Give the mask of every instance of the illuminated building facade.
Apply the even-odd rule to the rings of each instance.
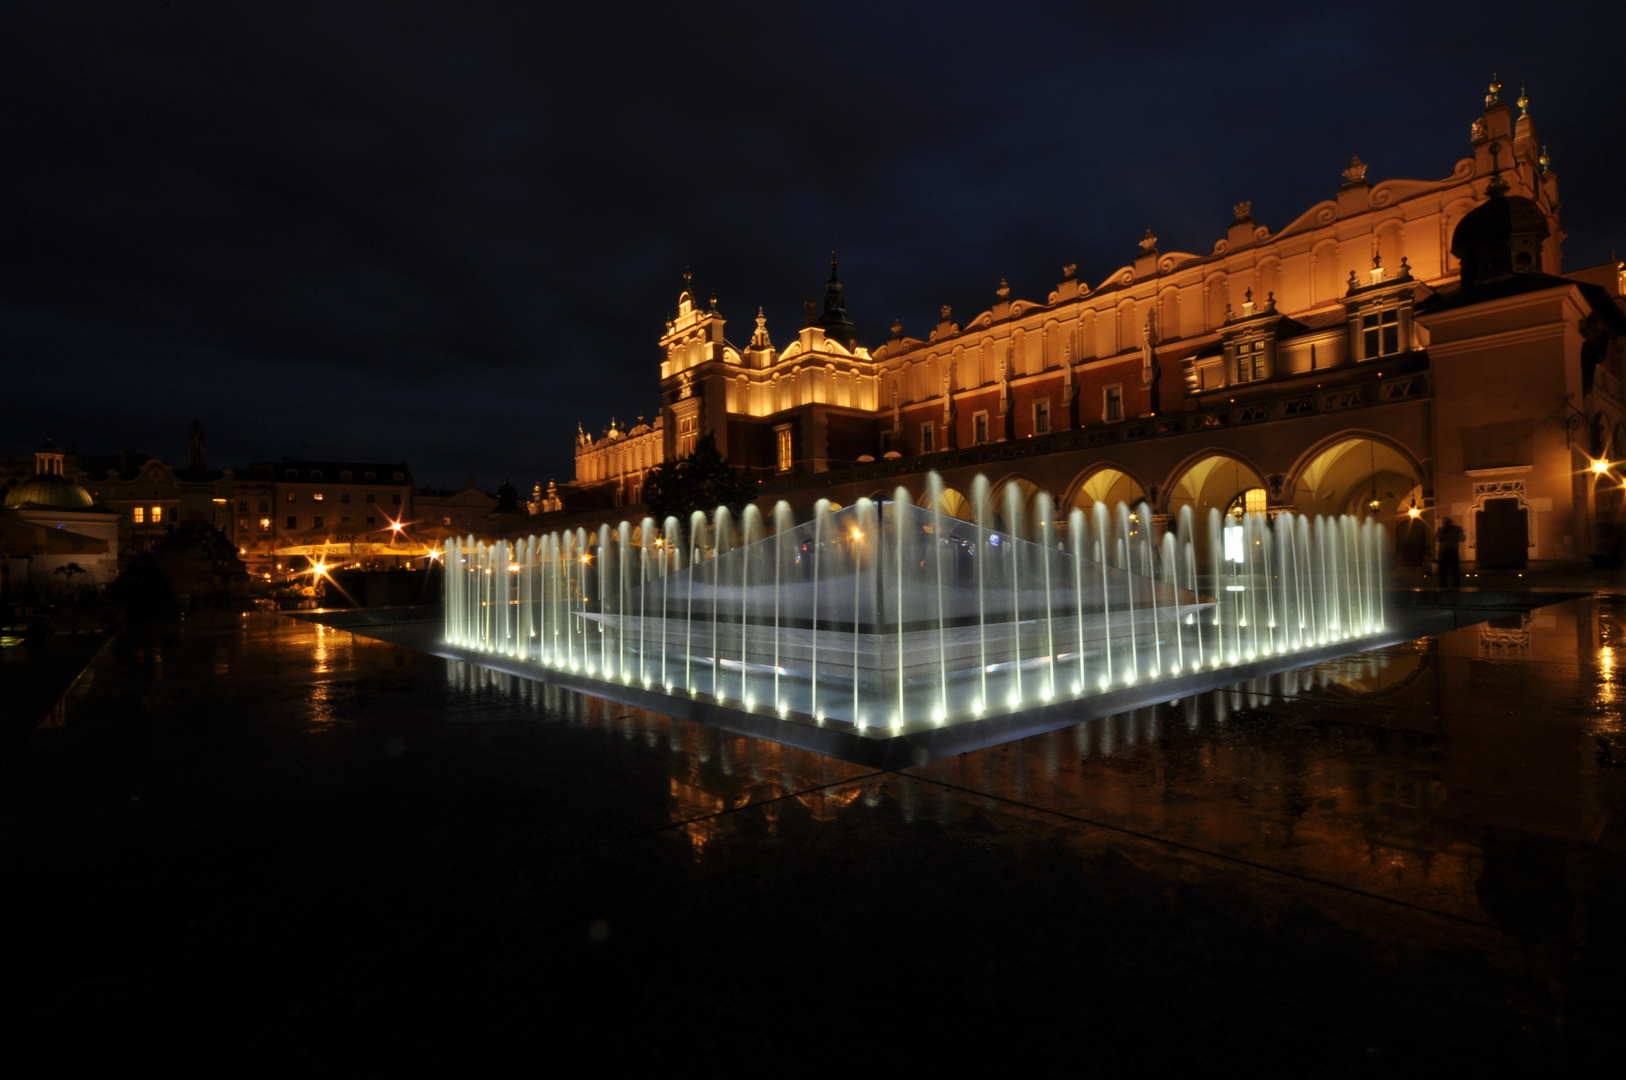
[[[1558,182],[1523,95],[1511,105],[1494,83],[1469,131],[1469,151],[1442,180],[1374,180],[1356,157],[1333,193],[1277,230],[1256,221],[1245,201],[1208,253],[1162,251],[1148,229],[1133,260],[1091,287],[1069,265],[1044,300],[1017,299],[1002,281],[989,308],[959,323],[947,307],[923,339],[905,335],[900,325],[873,351],[858,344],[834,261],[822,312],[809,302],[805,324],[782,350],[774,345],[760,311],[748,346],[730,344],[715,299],[703,306],[686,286],[660,343],[661,418],[638,437],[660,442],[661,455],[683,455],[701,432],[712,432],[725,457],[760,476],[764,505],[784,497],[804,520],[816,498],[890,497],[899,484],[921,498],[927,470],[942,472],[959,513],[973,474],[1018,486],[1028,503],[1043,489],[1062,507],[1145,499],[1162,522],[1185,507],[1375,513],[1393,524],[1402,563],[1425,563],[1439,522],[1449,516],[1467,531],[1463,560],[1468,567],[1562,566],[1620,554],[1623,443],[1621,263],[1563,274]],[[624,504],[638,501],[632,459],[595,458],[612,440],[577,442],[578,474],[593,459],[592,485],[619,485]]]

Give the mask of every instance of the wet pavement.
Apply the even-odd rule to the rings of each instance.
[[[1626,995],[1626,727],[1620,718],[1626,598],[1601,595],[1548,608],[898,772],[881,772],[651,714],[276,614],[206,621],[115,639],[29,741],[0,759],[0,861],[15,917],[0,958],[24,1000],[10,1027],[60,1061],[204,1060],[219,1068],[386,1076],[519,1062],[549,1068],[581,1056],[686,1075],[908,1068],[1076,1069],[1194,1064],[1358,1071],[1437,1060],[1507,1067],[1616,1062]]]

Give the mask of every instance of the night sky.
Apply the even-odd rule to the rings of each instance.
[[[962,322],[987,307],[1002,276],[1017,296],[1043,300],[1069,261],[1091,285],[1131,260],[1148,225],[1165,251],[1209,252],[1242,198],[1273,229],[1335,192],[1351,153],[1369,162],[1371,179],[1444,177],[1463,155],[1493,67],[1512,101],[1523,82],[1561,182],[1569,270],[1626,250],[1626,147],[1621,136],[1623,5],[1315,3],[1202,5],[769,3],[632,5],[520,3],[11,3],[0,13],[0,350],[0,454],[28,453],[48,435],[91,454],[129,447],[184,464],[189,420],[203,420],[213,466],[293,456],[409,461],[420,484],[455,486],[471,472],[484,487],[570,478],[573,431],[656,410],[657,341],[689,265],[701,292],[715,291],[735,344],[747,341],[759,303],[781,347],[800,324],[802,301],[821,296],[833,241],[862,344],[879,345],[895,317],[921,337],[947,302]]]

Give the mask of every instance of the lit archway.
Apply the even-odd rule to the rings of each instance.
[[[1089,475],[1075,487],[1066,509],[1078,508],[1088,513],[1097,502],[1105,503],[1112,510],[1120,502],[1132,507],[1147,498],[1143,487],[1135,478],[1120,470],[1108,467],[1099,469]]]
[[[1200,523],[1206,520],[1208,510],[1228,511],[1236,500],[1250,490],[1264,488],[1263,478],[1252,467],[1233,457],[1215,454],[1199,459],[1183,470],[1170,489],[1168,507],[1171,518],[1177,517],[1183,509],[1189,507]]]
[[[1030,539],[1036,536],[1035,501],[1041,490],[1032,480],[1018,475],[1005,478],[991,490],[989,508],[996,527],[1012,531],[1019,536]],[[1012,489],[1016,490],[1019,507],[1016,521],[1008,520],[1008,503]]]
[[[1305,515],[1373,517],[1392,531],[1398,563],[1406,567],[1423,565],[1432,547],[1430,523],[1422,515],[1423,499],[1421,471],[1405,453],[1384,440],[1357,435],[1335,440],[1312,454],[1296,473],[1291,496],[1292,506]]]
[[[970,500],[962,493],[955,488],[944,488],[939,504],[934,507],[932,497],[929,491],[918,498],[918,505],[967,522],[975,520]]]

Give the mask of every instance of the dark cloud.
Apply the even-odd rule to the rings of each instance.
[[[0,241],[0,336],[9,379],[0,415],[15,453],[47,434],[98,451],[129,443],[179,459],[190,417],[204,418],[217,461],[299,454],[406,459],[428,481],[566,478],[573,427],[654,410],[655,343],[685,265],[718,297],[740,340],[760,303],[781,340],[822,285],[828,246],[838,244],[860,335],[878,342],[895,316],[920,333],[942,303],[980,311],[1003,276],[1019,295],[1043,297],[1068,261],[1094,281],[1128,260],[1147,225],[1169,250],[1208,251],[1239,198],[1277,228],[1332,191],[1350,153],[1361,153],[1377,176],[1444,176],[1463,153],[1490,68],[1500,68],[1512,94],[1523,80],[1563,181],[1568,266],[1600,262],[1620,241],[1626,214],[1611,189],[1626,152],[1608,132],[1621,85],[1613,51],[1626,17],[1594,5],[1268,6],[733,4],[694,5],[77,3],[52,0],[9,7],[0,34],[0,181],[8,222]]]

